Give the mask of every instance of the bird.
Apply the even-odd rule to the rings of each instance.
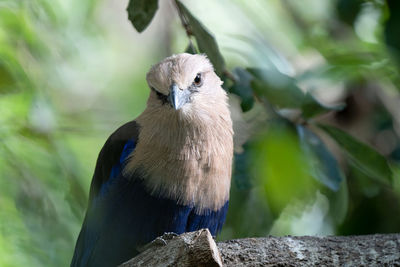
[[[233,156],[233,131],[227,93],[222,87],[222,82],[215,72],[212,64],[206,55],[182,53],[170,56],[152,66],[146,76],[150,92],[145,109],[138,117],[117,129],[106,141],[99,154],[90,188],[87,211],[76,244],[71,266],[116,266],[136,256],[142,247],[166,232],[178,234],[208,228],[213,236],[219,233],[225,221],[228,208]]]

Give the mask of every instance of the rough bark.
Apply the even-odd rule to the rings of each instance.
[[[219,249],[224,263],[228,266],[263,266],[267,265],[276,266],[400,266],[400,234],[391,234],[389,235],[380,235],[350,236],[346,237],[340,236],[318,237],[303,236],[299,237],[278,237],[252,238],[222,242],[217,245]]]
[[[222,263],[217,246],[208,229],[205,229],[194,232],[185,233],[179,236],[175,234],[168,233],[156,239],[148,245],[142,253],[129,261],[121,265],[124,267],[149,266],[155,267],[160,266],[211,266],[209,267],[217,266],[215,267],[222,266]]]
[[[248,238],[215,243],[207,229],[180,235],[166,234],[149,244],[144,252],[121,266],[127,267],[140,266],[273,266],[400,266],[400,234],[383,234],[360,236],[346,236],[312,237],[308,236],[294,237],[290,236],[280,237]]]

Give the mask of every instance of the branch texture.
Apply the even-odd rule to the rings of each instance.
[[[289,236],[285,237],[252,238],[226,241],[218,244],[223,262],[226,266],[259,266],[263,265],[282,266],[400,266],[400,234],[391,234],[387,235],[376,235],[356,236],[342,237],[344,236],[312,237],[308,236],[294,237]]]
[[[303,236],[299,237],[280,237],[248,238],[215,243],[207,229],[194,232],[186,233],[179,236],[168,234],[163,235],[148,245],[145,251],[121,266],[127,267],[140,266],[400,266],[400,234],[383,234],[360,236],[352,236],[344,237],[340,236],[318,237]]]

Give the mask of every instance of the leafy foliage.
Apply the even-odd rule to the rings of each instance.
[[[253,90],[251,86],[251,83],[253,79],[252,75],[246,70],[242,68],[238,67],[233,70],[233,75],[235,75],[235,82],[231,87],[229,91],[234,94],[238,95],[240,97],[241,101],[241,108],[244,112],[248,111],[253,107],[254,103],[254,95]]]
[[[297,131],[304,151],[308,154],[309,162],[311,164],[310,169],[313,175],[316,179],[320,179],[321,182],[329,188],[334,191],[338,191],[341,183],[343,179],[339,166],[336,160],[329,151],[321,139],[314,133],[305,127],[301,125],[297,125]]]
[[[398,30],[400,26],[400,19],[398,15],[400,11],[400,4],[398,1],[390,0],[386,0],[387,3],[389,11],[389,17],[386,22],[385,27],[385,39],[386,43],[392,50],[392,51],[398,62],[399,65],[400,63],[400,38],[398,32]]]
[[[2,0],[0,11],[0,245],[0,266],[63,266],[68,264],[87,204],[87,194],[97,155],[106,138],[116,127],[138,115],[144,107],[148,92],[144,77],[150,65],[170,54],[183,52],[207,54],[230,94],[237,144],[228,218],[220,237],[224,239],[273,234],[359,234],[400,231],[400,144],[398,100],[400,96],[398,0],[278,1],[173,1],[175,13],[166,7],[167,1],[148,0],[130,0],[127,8],[129,20],[138,32],[146,30],[145,34],[132,36],[125,16],[120,15],[110,18],[110,12],[121,13],[119,6],[102,1],[55,0],[25,1]],[[160,20],[151,22],[159,9]]]
[[[214,37],[212,35],[190,12],[179,0],[176,1],[177,6],[184,20],[184,22],[189,28],[187,29],[188,33],[193,34],[196,39],[199,49],[201,53],[205,53],[209,58],[213,64],[216,71],[219,76],[224,71],[225,65],[224,60],[220,52],[217,44]]]
[[[390,181],[393,174],[392,173],[386,159],[373,149],[354,138],[343,131],[337,128],[330,126],[324,125],[320,125],[321,128],[336,140],[347,153],[351,163],[362,171],[371,178],[381,182],[385,184],[390,184]]]
[[[263,70],[257,69],[249,69],[249,71],[256,79],[252,80],[251,85],[255,92],[259,95],[264,97],[272,104],[278,108],[299,108],[302,103],[304,98],[304,94],[299,87],[295,84],[295,80],[292,78],[276,71]]]
[[[132,0],[131,2],[130,0],[128,7],[127,6],[128,17],[132,24],[138,32],[141,32],[145,30],[150,23],[154,16],[158,8],[158,0]]]

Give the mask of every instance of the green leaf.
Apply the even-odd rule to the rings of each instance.
[[[352,26],[362,8],[363,0],[338,0],[336,3],[336,7],[338,16],[340,20]]]
[[[302,110],[302,114],[305,119],[308,119],[326,112],[333,110],[343,110],[344,105],[329,106],[320,102],[309,93],[304,94],[302,90],[297,85],[297,80],[276,70],[248,68],[248,72],[252,74],[255,79],[251,82],[251,86],[256,94],[263,96],[272,104],[280,108],[299,108]]]
[[[292,78],[277,71],[273,71],[264,69],[263,70],[259,69],[249,68],[248,71],[256,78],[251,81],[251,86],[256,94],[265,97],[271,104],[276,106],[280,108],[300,108],[303,102],[305,95],[301,90],[295,83],[296,81]]]
[[[390,48],[390,50],[400,64],[400,36],[399,32],[400,22],[400,16],[398,15],[400,11],[400,2],[398,1],[393,0],[391,1],[387,1],[386,0],[390,15],[387,21],[386,21],[384,33],[386,45]]]
[[[334,221],[338,224],[342,224],[346,217],[348,211],[349,201],[349,193],[346,176],[345,178],[344,176],[343,179],[339,186],[339,188],[337,192],[331,192],[327,193],[327,196],[329,200],[330,204],[330,208],[329,212],[331,215]]]
[[[158,0],[130,0],[127,8],[128,16],[129,20],[130,20],[134,27],[138,32],[142,32],[150,23],[156,12],[158,8]]]
[[[374,149],[358,140],[345,132],[335,127],[324,125],[317,125],[322,129],[334,139],[341,147],[346,153],[352,165],[357,168],[370,178],[387,185],[390,185],[391,182],[392,172],[390,168],[386,159]]]
[[[197,50],[196,49],[192,42],[189,42],[189,43],[186,49],[185,50],[186,53],[193,54],[197,54]]]
[[[252,175],[251,171],[252,163],[252,159],[251,155],[252,149],[251,145],[253,145],[249,142],[243,146],[244,151],[241,153],[235,153],[234,158],[234,163],[233,180],[239,190],[245,190],[250,189],[253,187],[252,182]]]
[[[295,199],[305,201],[309,200],[320,187],[311,175],[307,155],[301,148],[298,138],[293,128],[293,124],[288,121],[280,119],[269,121],[268,131],[264,132],[258,132],[250,151],[252,154],[251,162],[252,166],[251,170],[257,182],[263,188],[268,201],[271,212],[275,215],[279,215],[285,207]]]
[[[225,68],[225,63],[223,58],[220,52],[216,41],[214,37],[202,23],[193,16],[190,12],[180,1],[176,1],[178,7],[184,18],[186,18],[188,25],[190,28],[191,34],[193,34],[196,39],[200,52],[206,54],[212,63],[218,75],[222,74]]]
[[[250,85],[251,81],[253,78],[251,74],[246,70],[241,68],[235,68],[233,71],[233,75],[235,76],[236,80],[232,87],[230,87],[229,91],[234,94],[238,95],[241,99],[241,107],[244,113],[252,108],[254,104],[254,100],[253,91]]]
[[[10,72],[8,68],[1,62],[0,63],[0,93],[2,93],[10,91],[16,86],[16,82],[14,77],[13,76]]]
[[[343,176],[336,160],[319,137],[307,128],[301,125],[296,126],[297,131],[303,151],[305,151],[309,157],[310,169],[312,173],[313,177],[329,188],[334,191],[339,191],[340,184],[343,180]]]
[[[312,94],[308,93],[307,92],[303,100],[303,102],[301,107],[302,111],[302,114],[305,119],[308,119],[327,112],[330,111],[334,110],[335,111],[339,111],[344,109],[346,105],[344,103],[342,104],[337,105],[333,106],[329,106],[318,101]]]

